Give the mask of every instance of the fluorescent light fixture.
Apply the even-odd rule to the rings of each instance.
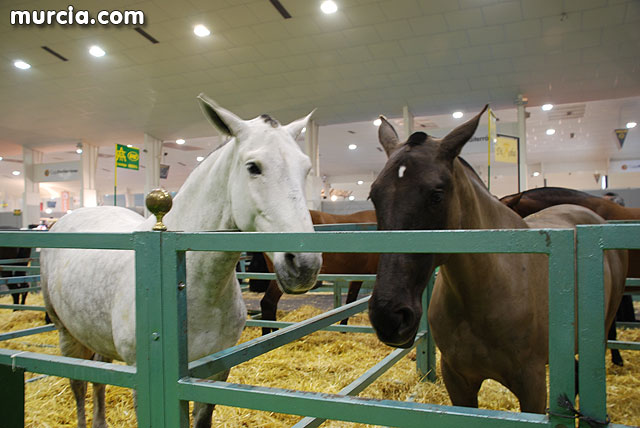
[[[15,171],[12,171],[12,175],[17,176],[18,176],[22,173],[21,172],[17,170],[13,170]]]
[[[629,129],[635,128],[637,125],[637,123],[633,121],[626,123],[626,128]]]
[[[100,57],[104,56],[106,52],[103,49],[96,45],[92,46],[91,46],[89,50],[89,53],[95,57]]]
[[[556,132],[556,130],[552,128],[550,128],[546,130],[546,135],[549,135],[550,136],[555,134]]]
[[[376,126],[380,126],[382,122],[380,118],[373,120],[373,124]]]
[[[536,177],[540,175],[540,172],[536,171],[535,170],[532,174],[533,177]]]
[[[459,111],[457,111],[452,114],[453,118],[458,119],[462,118],[463,116],[463,112]]]
[[[24,70],[31,68],[31,65],[21,60],[17,60],[13,63],[16,68],[18,68]]]
[[[50,214],[54,211],[50,208],[46,208],[45,211],[45,213]]]
[[[608,178],[607,175],[602,175],[601,180],[601,189],[603,190],[607,189],[608,185],[607,180],[608,182]]]
[[[330,201],[337,201],[338,197],[336,195],[332,195],[330,199],[332,200]]]
[[[204,157],[202,156],[197,156],[196,160],[199,162],[203,161],[204,159]]]
[[[348,149],[351,150],[355,150],[357,149],[357,145],[355,144],[349,144]]]
[[[185,144],[185,139],[180,138],[176,140],[176,144],[181,145]]]
[[[347,198],[351,201],[355,200],[355,196],[351,195]]]
[[[543,105],[542,104],[541,109],[544,111],[549,111],[553,109],[553,105],[548,103]]]
[[[194,34],[195,34],[200,37],[205,37],[210,35],[210,32],[208,28],[203,25],[199,24],[194,27]]]
[[[320,7],[323,13],[327,14],[331,14],[334,13],[338,10],[338,6],[337,5],[334,1],[330,0],[325,0],[327,1],[323,1]]]
[[[364,184],[364,181],[363,180],[359,180],[358,179],[357,184],[360,185]]]

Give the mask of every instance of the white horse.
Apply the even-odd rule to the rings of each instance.
[[[172,209],[163,219],[168,229],[193,232],[226,229],[269,232],[312,232],[313,228],[304,193],[304,182],[310,168],[310,160],[300,149],[295,141],[311,115],[283,126],[266,114],[246,122],[201,94],[198,98],[205,115],[222,133],[231,137],[230,141],[207,157],[190,175],[174,199]],[[42,286],[47,310],[59,331],[61,353],[66,356],[107,361],[121,360],[132,366],[136,364],[134,256],[132,251],[65,249],[42,249]],[[246,310],[235,274],[239,253],[221,252],[188,252],[187,258],[188,356],[191,361],[232,346],[238,341],[245,323]],[[151,229],[156,220],[153,216],[146,219],[128,209],[116,207],[82,208],[61,218],[50,232],[128,232]],[[313,286],[322,263],[321,253],[275,253],[268,256],[273,260],[279,284],[286,293],[303,293]],[[78,427],[86,428],[85,407],[86,381],[70,380],[76,402]],[[93,427],[106,428],[104,405],[104,385],[94,385],[94,408]],[[194,410],[194,425],[199,428],[211,426],[213,405],[196,403]],[[215,379],[226,380],[227,373]]]

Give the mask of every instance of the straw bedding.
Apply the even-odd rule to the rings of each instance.
[[[379,343],[373,334],[318,332],[232,369],[229,381],[239,383],[322,392],[337,392],[389,353],[392,349]],[[66,378],[45,377],[26,384],[26,414],[25,427],[51,428],[75,426],[75,404]],[[419,381],[415,368],[415,351],[412,352],[363,392],[360,396],[442,404],[450,403],[438,369],[438,381],[434,384]],[[612,366],[607,355],[608,411],[613,423],[640,426],[640,352],[622,351],[625,367]],[[213,427],[287,427],[295,423],[301,417],[220,406],[216,406]],[[107,420],[111,427],[135,427],[135,414],[130,391],[121,387],[107,386]],[[481,408],[518,411],[517,400],[508,390],[496,382],[488,381],[483,384],[479,398]],[[0,347],[52,354],[59,354],[56,331],[4,342]],[[43,324],[43,312],[14,312],[2,310],[0,314],[0,332],[23,329]],[[279,313],[279,320],[298,321],[318,314],[321,310],[308,306],[304,306],[289,313]],[[640,341],[640,330],[620,331],[619,340]],[[365,425],[328,420],[323,427],[361,427]],[[247,328],[240,340],[245,341],[257,337],[261,331],[256,328]],[[365,314],[350,320],[351,324],[369,324]],[[33,305],[43,304],[41,296],[31,293],[29,303]],[[91,386],[88,387],[87,414],[91,418]],[[37,378],[39,374],[27,373],[26,378]]]

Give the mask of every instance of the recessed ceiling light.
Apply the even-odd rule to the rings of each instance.
[[[332,200],[330,201],[337,201],[338,197],[336,195],[332,195],[330,199]]]
[[[542,104],[541,109],[544,111],[549,111],[553,109],[553,105],[548,103],[543,105]]]
[[[355,196],[351,195],[347,198],[351,201],[355,200]]]
[[[382,122],[380,118],[373,120],[373,124],[376,126],[380,126]]]
[[[463,112],[457,111],[452,114],[453,118],[458,119],[462,118],[463,116]]]
[[[92,55],[96,57],[100,57],[104,56],[106,52],[103,49],[96,45],[90,47],[89,52]]]
[[[181,138],[176,140],[176,144],[181,145],[185,144],[185,140]]]
[[[0,161],[4,160],[3,159],[2,155],[1,157],[0,155]]]
[[[327,1],[322,2],[321,7],[322,12],[326,14],[330,14],[334,13],[338,10],[338,6],[337,5],[334,1],[330,0],[325,0]]]
[[[540,175],[540,172],[536,171],[535,171],[531,174],[535,177],[536,177]]]
[[[357,184],[360,185],[364,184],[364,181],[363,180],[359,180],[358,179]]]
[[[556,130],[552,128],[550,128],[546,130],[546,135],[554,135],[556,132]]]
[[[12,175],[17,176],[18,176],[22,173],[21,172],[17,170],[13,170],[15,171],[12,171]]]
[[[349,150],[353,150],[357,149],[357,145],[355,144],[349,144],[348,148]]]
[[[20,69],[26,70],[27,69],[31,68],[31,65],[21,60],[17,60],[15,61],[14,62],[14,66]]]
[[[45,213],[50,214],[54,211],[50,208],[46,208],[45,211]]]
[[[203,25],[199,24],[194,27],[194,34],[195,34],[200,37],[205,37],[210,35],[210,32],[208,28]]]
[[[637,126],[637,123],[633,121],[626,123],[626,127],[627,129],[631,129]]]
[[[199,162],[203,161],[204,159],[204,157],[202,156],[197,156],[196,160]]]

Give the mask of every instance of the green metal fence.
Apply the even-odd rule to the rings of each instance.
[[[28,352],[0,349],[0,379],[5,386],[0,393],[0,412],[8,417],[7,428],[22,426],[24,416],[20,399],[24,390],[24,370],[137,389],[138,419],[140,427],[188,427],[188,400],[328,419],[334,419],[388,426],[409,427],[425,426],[456,427],[573,426],[574,414],[558,402],[558,397],[575,397],[574,368],[574,234],[572,230],[551,230],[433,231],[286,233],[216,233],[137,232],[130,234],[52,234],[0,232],[0,246],[135,250],[136,281],[137,367],[131,367]],[[360,386],[352,384],[343,391],[345,395],[305,392],[201,380],[367,308],[367,298],[251,341],[189,363],[186,356],[186,290],[185,251],[248,251],[458,253],[536,253],[548,255],[549,264],[550,356],[550,410],[548,415],[508,412],[358,398],[346,394],[359,392]],[[581,397],[581,410],[598,416],[600,404]],[[602,323],[591,320],[588,331],[581,325],[580,341],[588,334],[602,331]],[[603,379],[597,378],[598,388],[603,388]],[[593,304],[602,306],[602,297]],[[581,362],[592,352],[584,352]],[[581,258],[582,264],[594,261]]]

